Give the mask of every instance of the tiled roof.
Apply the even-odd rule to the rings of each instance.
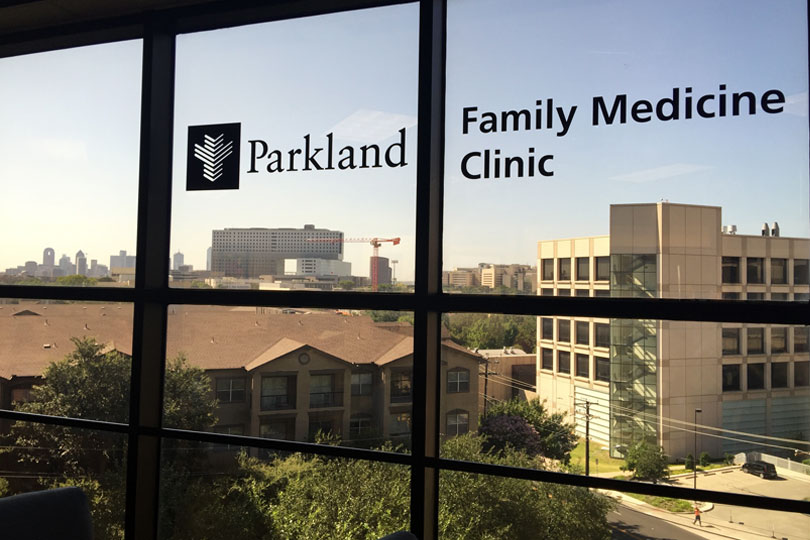
[[[413,350],[413,339],[400,323],[392,328],[376,324],[365,316],[348,317],[329,311],[312,311],[301,314],[282,314],[280,310],[265,308],[237,308],[213,306],[170,306],[168,316],[167,353],[170,358],[182,353],[186,355],[190,364],[206,369],[251,369],[305,346],[310,346],[351,364],[384,364],[411,354]],[[0,304],[0,377],[40,375],[50,362],[60,359],[73,349],[70,337],[93,337],[98,341],[129,355],[132,350],[132,306],[128,304],[41,304],[27,302],[23,304]],[[471,351],[446,339],[442,342],[448,347],[473,355]],[[41,316],[13,316],[26,309]]]

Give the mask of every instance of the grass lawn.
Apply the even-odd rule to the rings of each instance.
[[[620,472],[620,466],[624,465],[624,460],[610,458],[608,450],[602,450],[603,444],[597,443],[591,440],[590,447],[590,473],[593,474],[613,472]],[[570,465],[579,466],[584,472],[585,466],[585,442],[582,438],[571,453]]]
[[[672,512],[689,512],[693,511],[693,506],[691,502],[686,500],[669,498],[665,497],[651,496],[639,494],[631,494],[632,497],[645,502],[653,506]]]

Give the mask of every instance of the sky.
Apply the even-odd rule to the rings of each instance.
[[[472,266],[480,262],[536,264],[537,240],[607,234],[610,203],[669,201],[722,206],[724,224],[737,224],[740,233],[758,234],[762,222],[779,221],[783,236],[809,236],[806,5],[801,1],[700,0],[658,4],[641,0],[557,1],[450,0],[448,10],[444,240],[444,268]],[[418,6],[401,5],[178,36],[177,51],[171,250],[184,252],[186,263],[203,269],[212,229],[228,227],[301,227],[307,223],[344,232],[347,237],[401,237],[400,245],[380,247],[380,255],[399,260],[397,279],[413,280],[417,132]],[[4,203],[1,217],[0,270],[41,258],[45,246],[72,256],[80,249],[103,264],[121,249],[135,252],[141,45],[138,40],[0,60],[0,180]],[[673,88],[692,87],[694,97],[715,92],[725,83],[729,92],[781,90],[788,99],[783,113],[719,118],[592,126],[592,97],[626,94],[629,102],[671,97]],[[405,167],[345,170],[248,174],[251,140],[261,139],[282,152],[301,147],[306,134],[318,146],[333,132],[336,145],[392,144],[405,127]],[[187,126],[241,122],[240,190],[185,191]],[[535,101],[550,99],[565,111],[577,106],[568,134],[557,137],[558,128],[499,133],[462,132],[463,108],[478,107],[478,113],[535,108]],[[470,180],[461,174],[460,162],[467,153],[498,149],[505,155],[525,156],[531,146],[537,155],[552,155],[553,177]],[[355,275],[367,275],[371,246],[355,243],[344,246]]]

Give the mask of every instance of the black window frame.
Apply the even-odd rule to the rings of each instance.
[[[104,16],[92,21],[57,24],[32,32],[18,32],[0,36],[0,57],[141,38],[144,47],[141,104],[141,129],[138,204],[136,285],[131,289],[93,289],[0,285],[0,298],[130,302],[134,305],[133,364],[129,424],[113,424],[99,421],[28,414],[25,421],[126,434],[129,447],[140,450],[128,453],[125,534],[127,540],[156,539],[160,448],[160,438],[177,438],[208,443],[239,444],[274,451],[300,452],[402,464],[411,467],[411,530],[424,539],[437,538],[438,491],[431,480],[444,470],[458,470],[530,480],[692,499],[692,490],[671,486],[628,483],[616,480],[478,463],[461,463],[438,456],[439,434],[428,429],[436,412],[427,407],[428,382],[440,372],[439,347],[441,314],[462,311],[539,315],[560,314],[572,316],[800,325],[810,324],[810,315],[805,305],[789,306],[735,304],[727,307],[717,300],[675,300],[645,299],[627,304],[622,299],[545,297],[492,297],[441,293],[441,268],[445,76],[446,72],[447,0],[420,0],[416,225],[416,283],[414,295],[285,291],[211,291],[169,288],[168,282],[171,199],[175,50],[176,35],[237,25],[324,14],[366,7],[389,5],[387,1],[316,0],[312,2],[268,3],[264,5],[240,1],[154,10],[130,16]],[[373,309],[396,309],[414,312],[414,356],[423,359],[413,367],[412,454],[397,454],[214,433],[189,432],[162,426],[161,391],[153,382],[164,378],[167,307],[172,304]],[[809,514],[809,501],[701,490],[694,494],[704,501]],[[23,420],[21,413],[0,409],[0,419]]]

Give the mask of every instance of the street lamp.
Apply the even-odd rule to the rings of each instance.
[[[698,413],[702,413],[702,408],[695,408],[694,413],[694,422],[693,426],[694,430],[694,443],[693,466],[693,478],[694,482],[693,487],[696,491],[697,473],[697,417]]]

